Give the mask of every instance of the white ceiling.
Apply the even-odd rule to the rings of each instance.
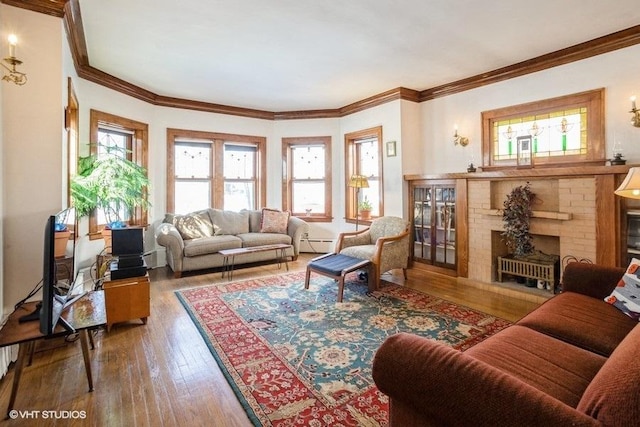
[[[423,90],[500,68],[640,24],[640,8],[637,0],[357,0],[179,0],[79,0],[91,66],[160,95],[275,112],[339,108],[397,87]]]

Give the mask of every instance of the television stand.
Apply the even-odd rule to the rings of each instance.
[[[40,316],[41,306],[42,308],[42,302],[38,302],[35,309],[30,313],[22,316],[18,319],[19,323],[23,323],[26,322],[39,320]]]
[[[68,330],[59,323],[53,334],[47,335],[42,334],[36,322],[20,322],[21,318],[31,314],[36,306],[36,302],[29,302],[24,304],[11,313],[2,329],[0,329],[0,348],[18,344],[18,357],[16,361],[13,382],[6,415],[13,409],[23,368],[28,365],[28,360],[34,349],[35,341],[55,337],[63,337],[69,335]],[[89,293],[65,310],[60,318],[67,322],[75,330],[79,333],[89,391],[93,391],[93,381],[89,349],[90,336],[89,331],[106,325],[106,318],[104,296],[102,291]]]
[[[68,322],[62,317],[60,317],[57,324],[62,326],[67,332],[71,334],[75,334],[76,332],[75,328]]]
[[[138,277],[126,278],[113,280],[112,276],[110,280],[103,281],[103,289],[105,297],[105,303],[107,326],[107,332],[110,332],[112,326],[117,323],[124,322],[134,319],[140,319],[145,326],[147,324],[147,320],[150,315],[150,285],[148,273],[145,271],[143,275]]]

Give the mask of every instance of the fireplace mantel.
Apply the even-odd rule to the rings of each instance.
[[[630,168],[638,165],[620,165],[616,166],[573,166],[558,168],[532,168],[510,169],[468,173],[420,174],[407,174],[403,176],[406,181],[421,180],[454,179],[480,180],[517,179],[536,178],[541,179],[548,178],[571,177],[606,175],[626,174]]]
[[[572,213],[568,212],[544,211],[537,210],[533,210],[531,216],[533,218],[541,218],[564,221],[572,219]],[[478,209],[478,213],[485,215],[498,216],[502,216],[504,212],[500,209],[484,209],[480,208],[482,209]]]

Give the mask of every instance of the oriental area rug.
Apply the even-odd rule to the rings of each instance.
[[[466,349],[509,325],[508,321],[385,281],[376,292],[369,292],[365,281],[359,281],[355,272],[345,279],[344,302],[336,303],[337,285],[330,277],[312,275],[309,291],[304,289],[304,271],[231,283],[206,286],[176,292],[254,425],[259,426],[385,426],[388,418],[388,398],[378,391],[372,379],[371,368],[374,354],[386,337],[402,331],[421,335],[444,343],[458,349]]]

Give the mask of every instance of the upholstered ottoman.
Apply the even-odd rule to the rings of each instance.
[[[330,253],[315,258],[309,261],[306,271],[305,285],[305,289],[309,288],[310,275],[312,271],[319,274],[332,278],[338,282],[338,292],[337,301],[342,303],[344,286],[344,279],[346,274],[362,268],[369,270],[367,275],[368,279],[368,286],[370,291],[374,291],[376,288],[373,271],[370,271],[372,265],[370,261],[357,258],[341,254]]]

